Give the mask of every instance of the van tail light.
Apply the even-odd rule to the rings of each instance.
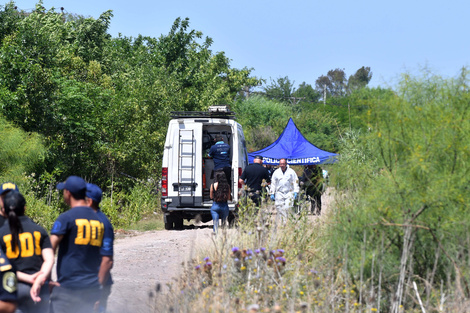
[[[202,164],[203,164],[202,170],[203,174],[202,176],[203,184],[203,189],[206,189],[206,181],[205,166],[205,162],[204,159]]]
[[[168,169],[167,167],[163,167],[162,170],[162,181],[161,185],[162,191],[162,196],[168,196]]]
[[[242,174],[242,172],[243,172],[241,167],[238,167],[238,176],[239,180],[241,176]],[[239,181],[238,179],[238,188],[241,189],[242,187],[242,185]]]

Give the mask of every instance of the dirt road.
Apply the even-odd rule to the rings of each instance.
[[[108,313],[149,313],[149,291],[155,291],[156,284],[160,283],[163,288],[181,273],[182,262],[190,259],[196,255],[198,251],[205,251],[212,243],[212,225],[210,224],[198,227],[188,227],[184,230],[178,231],[154,231],[138,233],[117,234],[115,245],[115,265],[112,271],[114,283],[108,303]]]

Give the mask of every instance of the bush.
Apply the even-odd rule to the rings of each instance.
[[[160,205],[160,197],[153,184],[137,183],[129,192],[121,191],[104,194],[102,201],[100,205],[101,209],[109,218],[115,229],[120,228],[125,228],[136,222],[140,221],[143,216],[149,215],[159,211]]]
[[[333,181],[342,192],[328,236],[335,236],[335,241],[328,241],[327,248],[337,254],[344,253],[345,245],[350,259],[348,266],[352,279],[358,281],[359,268],[365,268],[364,279],[372,280],[377,289],[389,289],[397,296],[384,299],[383,306],[394,307],[412,300],[403,289],[409,280],[424,281],[427,285],[426,301],[432,301],[433,292],[439,289],[438,283],[443,282],[450,289],[457,288],[456,299],[469,296],[467,266],[468,262],[467,231],[470,225],[466,208],[469,201],[468,180],[470,150],[468,146],[470,98],[468,74],[464,71],[458,79],[446,80],[433,76],[418,78],[405,76],[395,96],[377,102],[371,108],[371,129],[368,133],[351,137],[344,143],[339,164],[332,169]]]

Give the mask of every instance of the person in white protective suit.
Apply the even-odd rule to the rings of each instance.
[[[279,164],[279,168],[275,170],[272,176],[271,181],[270,194],[271,192],[271,200],[275,201],[276,208],[278,217],[280,217],[284,224],[287,220],[289,210],[293,207],[294,201],[297,197],[299,190],[298,177],[294,170],[289,167],[285,158],[281,158]]]

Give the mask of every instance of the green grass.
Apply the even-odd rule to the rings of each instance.
[[[136,222],[133,223],[124,229],[131,230],[144,231],[159,230],[163,230],[164,228],[163,215],[160,213],[152,213],[154,214],[149,214],[145,216],[140,220]]]

